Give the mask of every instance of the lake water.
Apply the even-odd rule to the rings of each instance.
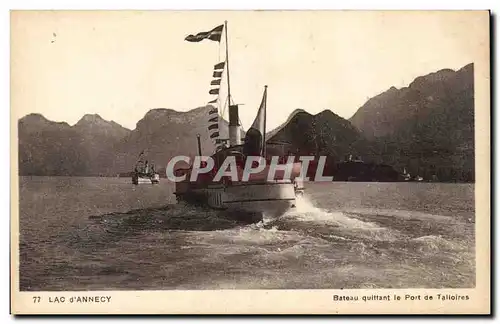
[[[475,286],[474,184],[404,183],[310,183],[306,185],[306,194],[295,209],[277,220],[251,224],[242,224],[221,213],[176,204],[172,184],[164,180],[158,185],[133,186],[127,178],[37,177],[20,177],[20,289],[25,291],[88,290],[236,289],[389,288],[469,288]]]

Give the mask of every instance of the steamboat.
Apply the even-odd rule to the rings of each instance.
[[[132,182],[134,185],[143,184],[158,184],[160,180],[160,176],[155,170],[155,166],[152,162],[151,164],[146,160],[144,158],[144,150],[140,154],[135,166],[134,170],[132,173]]]
[[[222,34],[224,31],[226,56],[224,61],[214,65],[212,86],[217,86],[209,90],[209,95],[216,95],[216,98],[208,102],[210,108],[207,125],[214,149],[210,159],[214,163],[209,172],[199,174],[197,168],[204,165],[196,166],[192,163],[189,167],[175,169],[175,175],[185,179],[176,183],[175,194],[178,202],[207,206],[211,208],[230,211],[237,215],[241,213],[249,213],[256,214],[262,217],[278,217],[290,209],[295,207],[297,200],[304,192],[303,182],[299,179],[302,163],[286,156],[284,143],[266,143],[267,84],[264,88],[261,103],[253,123],[242,139],[241,125],[238,113],[239,105],[232,101],[230,84],[227,22],[209,31],[187,36],[185,40],[191,42],[198,42],[206,39],[220,43]],[[219,105],[220,101],[219,94],[221,79],[226,76],[229,123],[228,129],[229,139],[221,138],[219,130]],[[256,164],[262,166],[258,172],[245,175],[245,166]],[[227,168],[233,168],[231,176],[226,172],[221,176],[217,177],[218,172]],[[202,150],[198,134],[198,156],[202,156]],[[194,172],[198,173],[195,179],[191,177]]]

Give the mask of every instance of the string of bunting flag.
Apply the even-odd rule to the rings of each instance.
[[[226,62],[221,62],[214,65],[214,69],[212,75],[213,79],[210,83],[211,87],[209,91],[209,95],[215,95],[216,97],[208,102],[208,105],[212,106],[208,113],[208,123],[209,136],[213,141],[217,150],[223,143],[220,138],[219,125],[219,112],[217,103],[219,102],[219,94],[222,76]],[[225,25],[220,25],[207,32],[200,32],[195,35],[188,35],[184,40],[191,42],[199,42],[206,39],[220,43],[221,35]]]
[[[219,138],[220,137],[219,126],[219,112],[217,106],[213,107],[215,108],[209,111],[209,122],[208,129],[210,133],[210,138],[212,138],[216,147],[216,149],[222,144]],[[214,79],[211,81],[210,85],[215,86],[209,90],[209,94],[213,95],[217,95],[217,97],[209,102],[209,104],[217,103],[219,100],[219,94],[222,75],[223,70],[226,62],[222,62],[214,65],[214,70],[213,75],[215,75]]]

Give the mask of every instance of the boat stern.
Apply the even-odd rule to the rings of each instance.
[[[272,182],[234,184],[224,188],[224,193],[222,197],[222,204],[229,210],[237,212],[252,212],[261,213],[270,217],[276,217],[281,215],[291,208],[295,207],[296,193],[294,182],[274,181]]]

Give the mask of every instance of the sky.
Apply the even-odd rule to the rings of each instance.
[[[207,40],[197,43],[183,41],[186,35],[209,30],[228,20],[229,67],[232,99],[240,105],[240,118],[246,130],[252,123],[262,98],[264,86],[268,84],[267,107],[267,130],[282,124],[294,109],[303,109],[313,114],[329,109],[343,118],[349,118],[370,98],[394,86],[398,88],[407,86],[417,77],[445,68],[458,69],[469,63],[482,64],[488,57],[488,13],[468,11],[405,12],[391,11],[173,11],[13,11],[11,15],[11,117],[17,119],[31,113],[40,113],[50,120],[67,122],[73,126],[84,114],[98,114],[105,119],[114,121],[130,129],[152,108],[167,108],[184,111],[205,105],[214,97],[208,94],[214,64],[225,59],[225,44]],[[227,96],[225,89],[220,97]],[[227,89],[224,81],[221,88]]]

